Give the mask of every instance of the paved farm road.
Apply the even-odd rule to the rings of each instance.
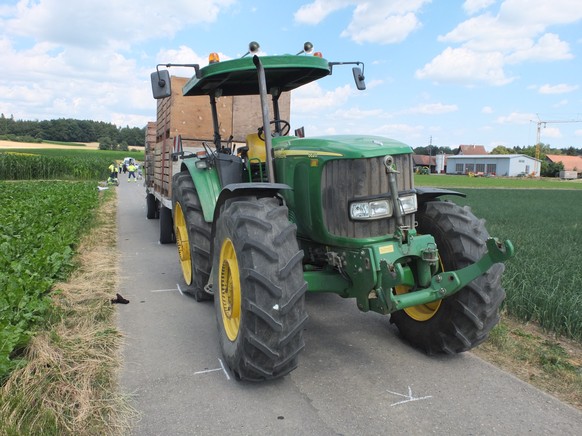
[[[119,324],[126,337],[121,378],[123,390],[132,396],[134,407],[142,413],[132,432],[137,435],[347,435],[438,434],[462,435],[582,434],[582,413],[566,405],[467,353],[452,357],[427,357],[402,342],[386,317],[358,312],[354,302],[331,295],[308,295],[307,306],[310,317],[305,333],[306,347],[301,356],[299,368],[282,380],[259,384],[239,383],[222,370],[212,303],[199,303],[177,291],[177,284],[181,282],[175,245],[158,245],[158,220],[146,220],[144,188],[139,184],[128,184],[122,176],[119,192],[119,245],[122,255],[120,292],[131,303],[118,306]]]

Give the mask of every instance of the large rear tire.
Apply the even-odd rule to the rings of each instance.
[[[175,241],[173,226],[172,212],[168,207],[161,206],[159,215],[160,217],[160,235],[159,242],[162,244],[167,244],[174,243]]]
[[[402,336],[412,344],[429,354],[442,353],[453,354],[469,350],[486,340],[490,331],[499,322],[499,308],[506,295],[500,283],[504,268],[503,264],[496,264],[484,274],[474,280],[457,293],[438,302],[413,307],[396,312],[391,315],[391,320],[399,329]],[[489,236],[482,220],[477,219],[471,212],[469,207],[461,207],[449,201],[432,201],[424,204],[417,214],[419,234],[432,234],[437,242],[442,270],[456,270],[474,263],[486,253],[486,241]]]
[[[208,282],[211,267],[210,257],[211,224],[205,221],[200,201],[192,179],[188,171],[183,171],[173,176],[173,189],[174,231],[178,248],[181,266],[185,282],[188,286],[184,292],[191,294],[198,302],[212,299],[212,295],[203,290]]]
[[[217,223],[214,244],[213,282],[215,298],[215,307],[221,350],[227,365],[239,379],[258,381],[278,378],[287,374],[297,367],[299,353],[304,348],[303,328],[307,318],[304,301],[307,285],[303,277],[302,264],[303,252],[299,250],[296,238],[296,226],[288,221],[288,209],[275,198],[248,198],[229,201],[223,207]]]
[[[146,215],[147,219],[158,219],[159,217],[159,212],[157,206],[157,201],[154,195],[155,194],[148,193],[146,196],[146,206],[147,210]]]

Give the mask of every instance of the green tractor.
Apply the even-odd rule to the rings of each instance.
[[[180,171],[172,178],[172,213],[175,237],[184,278],[196,300],[214,299],[221,351],[228,366],[238,379],[258,381],[282,377],[297,367],[299,354],[304,347],[303,332],[307,320],[305,292],[331,292],[345,298],[354,298],[359,309],[388,315],[407,341],[428,353],[460,353],[482,343],[499,320],[499,308],[505,295],[500,283],[505,261],[514,254],[512,243],[489,237],[483,221],[475,217],[469,209],[438,197],[463,194],[447,190],[414,186],[412,152],[408,145],[388,138],[364,135],[308,137],[289,136],[290,122],[280,119],[278,101],[281,94],[332,74],[333,66],[351,63],[357,89],[365,89],[362,62],[332,62],[302,52],[298,55],[250,56],[194,67],[195,74],[182,89],[184,96],[209,96],[214,126],[213,145],[205,144],[206,153],[181,153]],[[245,144],[236,147],[221,138],[216,103],[220,96],[259,95],[263,122]],[[158,67],[151,75],[154,99],[171,95],[169,71]],[[271,99],[274,114],[268,114]],[[251,54],[258,46],[251,44]]]

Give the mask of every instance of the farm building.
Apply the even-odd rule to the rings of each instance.
[[[488,153],[483,145],[460,145],[455,153],[455,155],[483,155]]]
[[[447,156],[446,174],[467,174],[471,173],[483,175],[514,176],[532,175],[536,177],[540,177],[541,161],[526,155],[520,154],[498,155],[484,154],[486,155],[451,155]]]
[[[578,178],[582,176],[582,156],[576,156],[560,155],[548,154],[545,159],[550,162],[555,163],[561,162],[564,166],[564,170],[560,174],[560,178],[569,178],[574,179]]]

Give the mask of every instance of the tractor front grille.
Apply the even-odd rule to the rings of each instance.
[[[388,196],[390,192],[387,173],[384,164],[384,156],[372,158],[362,159],[341,159],[328,161],[323,170],[321,184],[321,192],[325,226],[332,235],[351,238],[367,238],[381,236],[393,233],[396,227],[394,218],[365,221],[352,221],[349,216],[349,203],[356,199],[363,199],[369,197]],[[397,178],[397,184],[400,192],[413,190],[413,180],[412,159],[410,154],[392,155],[398,171]],[[414,213],[403,216],[404,225],[414,227]]]

